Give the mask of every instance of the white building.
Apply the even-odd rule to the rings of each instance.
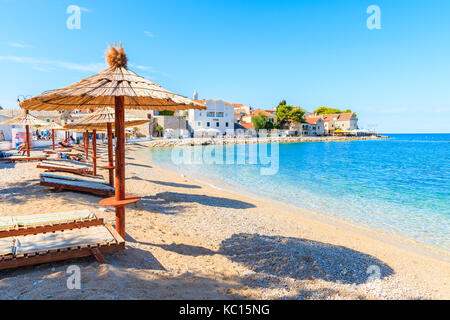
[[[211,129],[215,129],[219,130],[221,134],[225,134],[231,130],[234,130],[234,109],[233,105],[227,105],[224,101],[220,100],[213,100],[210,99],[206,100],[195,100],[198,102],[205,104],[208,110],[196,110],[192,109],[188,110],[188,127],[191,132],[202,129],[206,130]]]

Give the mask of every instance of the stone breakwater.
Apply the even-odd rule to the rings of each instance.
[[[329,136],[324,137],[274,137],[258,138],[254,137],[250,138],[198,138],[176,139],[156,139],[145,144],[151,147],[157,148],[162,147],[187,146],[202,145],[238,144],[268,143],[290,143],[313,142],[332,142],[345,141],[368,140],[374,140],[385,139],[389,137],[377,136],[351,137]]]

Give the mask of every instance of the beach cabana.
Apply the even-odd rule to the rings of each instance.
[[[30,158],[31,143],[30,138],[30,126],[42,126],[47,125],[47,122],[45,122],[31,115],[28,110],[25,110],[23,114],[23,115],[6,121],[1,124],[4,125],[20,125],[25,126],[26,130],[26,143],[25,141],[27,157]]]
[[[96,173],[96,134],[98,130],[106,130],[108,139],[108,165],[103,168],[109,170],[109,178],[110,186],[114,187],[114,173],[112,135],[112,130],[115,125],[115,112],[113,108],[104,107],[99,109],[76,122],[66,126],[66,128],[84,129],[93,131],[93,158],[94,176]],[[142,125],[149,122],[149,119],[139,119],[130,117],[125,115],[124,123],[125,127]]]
[[[46,92],[38,96],[20,102],[20,106],[26,110],[59,110],[92,109],[104,107],[113,107],[115,111],[115,135],[117,140],[116,145],[115,172],[115,197],[110,198],[100,201],[101,205],[115,207],[116,215],[116,229],[121,236],[125,238],[125,206],[139,201],[140,197],[125,195],[125,132],[124,127],[125,109],[155,110],[162,111],[166,110],[173,111],[191,109],[207,109],[204,105],[169,91],[154,83],[138,75],[127,68],[127,58],[121,44],[120,47],[110,46],[106,56],[106,61],[110,67],[92,76],[67,87]]]

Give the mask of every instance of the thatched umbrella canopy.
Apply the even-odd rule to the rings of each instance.
[[[169,91],[127,69],[127,58],[121,44],[120,47],[109,47],[106,58],[109,68],[95,75],[67,87],[46,92],[38,96],[20,102],[21,107],[28,110],[62,110],[89,109],[108,106],[115,108],[115,129],[117,141],[116,152],[116,163],[115,167],[116,175],[116,198],[105,199],[99,203],[103,205],[114,206],[116,210],[116,228],[121,236],[125,238],[125,205],[139,201],[139,197],[125,196],[125,136],[124,127],[125,109],[158,110],[166,110],[207,109],[204,105]]]
[[[114,187],[114,170],[113,157],[112,134],[112,129],[115,123],[115,112],[113,108],[106,107],[97,110],[92,113],[87,115],[76,122],[66,125],[66,128],[75,128],[89,130],[93,130],[93,166],[94,176],[96,173],[96,136],[97,130],[106,128],[108,139],[108,166],[103,167],[109,171],[109,182],[110,186]],[[124,127],[141,125],[149,122],[149,119],[139,119],[130,117],[125,114]]]
[[[21,116],[8,120],[0,124],[5,125],[20,125],[25,126],[26,130],[26,148],[27,156],[30,157],[30,151],[31,147],[30,138],[29,127],[32,126],[42,126],[47,124],[47,122],[41,120],[29,114],[28,110],[26,110]]]
[[[65,130],[62,126],[58,124],[54,121],[51,122],[51,123],[41,128],[41,129],[46,130],[51,130],[52,134],[52,150],[55,150],[55,131],[58,130]]]
[[[54,121],[53,121],[48,124],[49,125],[45,125],[40,129],[47,130],[65,130],[64,127]]]

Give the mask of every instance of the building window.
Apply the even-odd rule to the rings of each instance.
[[[219,122],[216,122],[216,127],[219,127]]]
[[[227,128],[229,125],[229,123],[227,121],[225,125]]]
[[[216,117],[224,117],[224,113],[222,112],[217,112],[216,115]]]
[[[198,123],[197,121],[197,126],[201,127],[201,121],[199,121]]]
[[[210,127],[210,122],[207,122],[207,127]]]
[[[207,112],[207,117],[214,117],[215,115],[215,113],[213,112]]]

